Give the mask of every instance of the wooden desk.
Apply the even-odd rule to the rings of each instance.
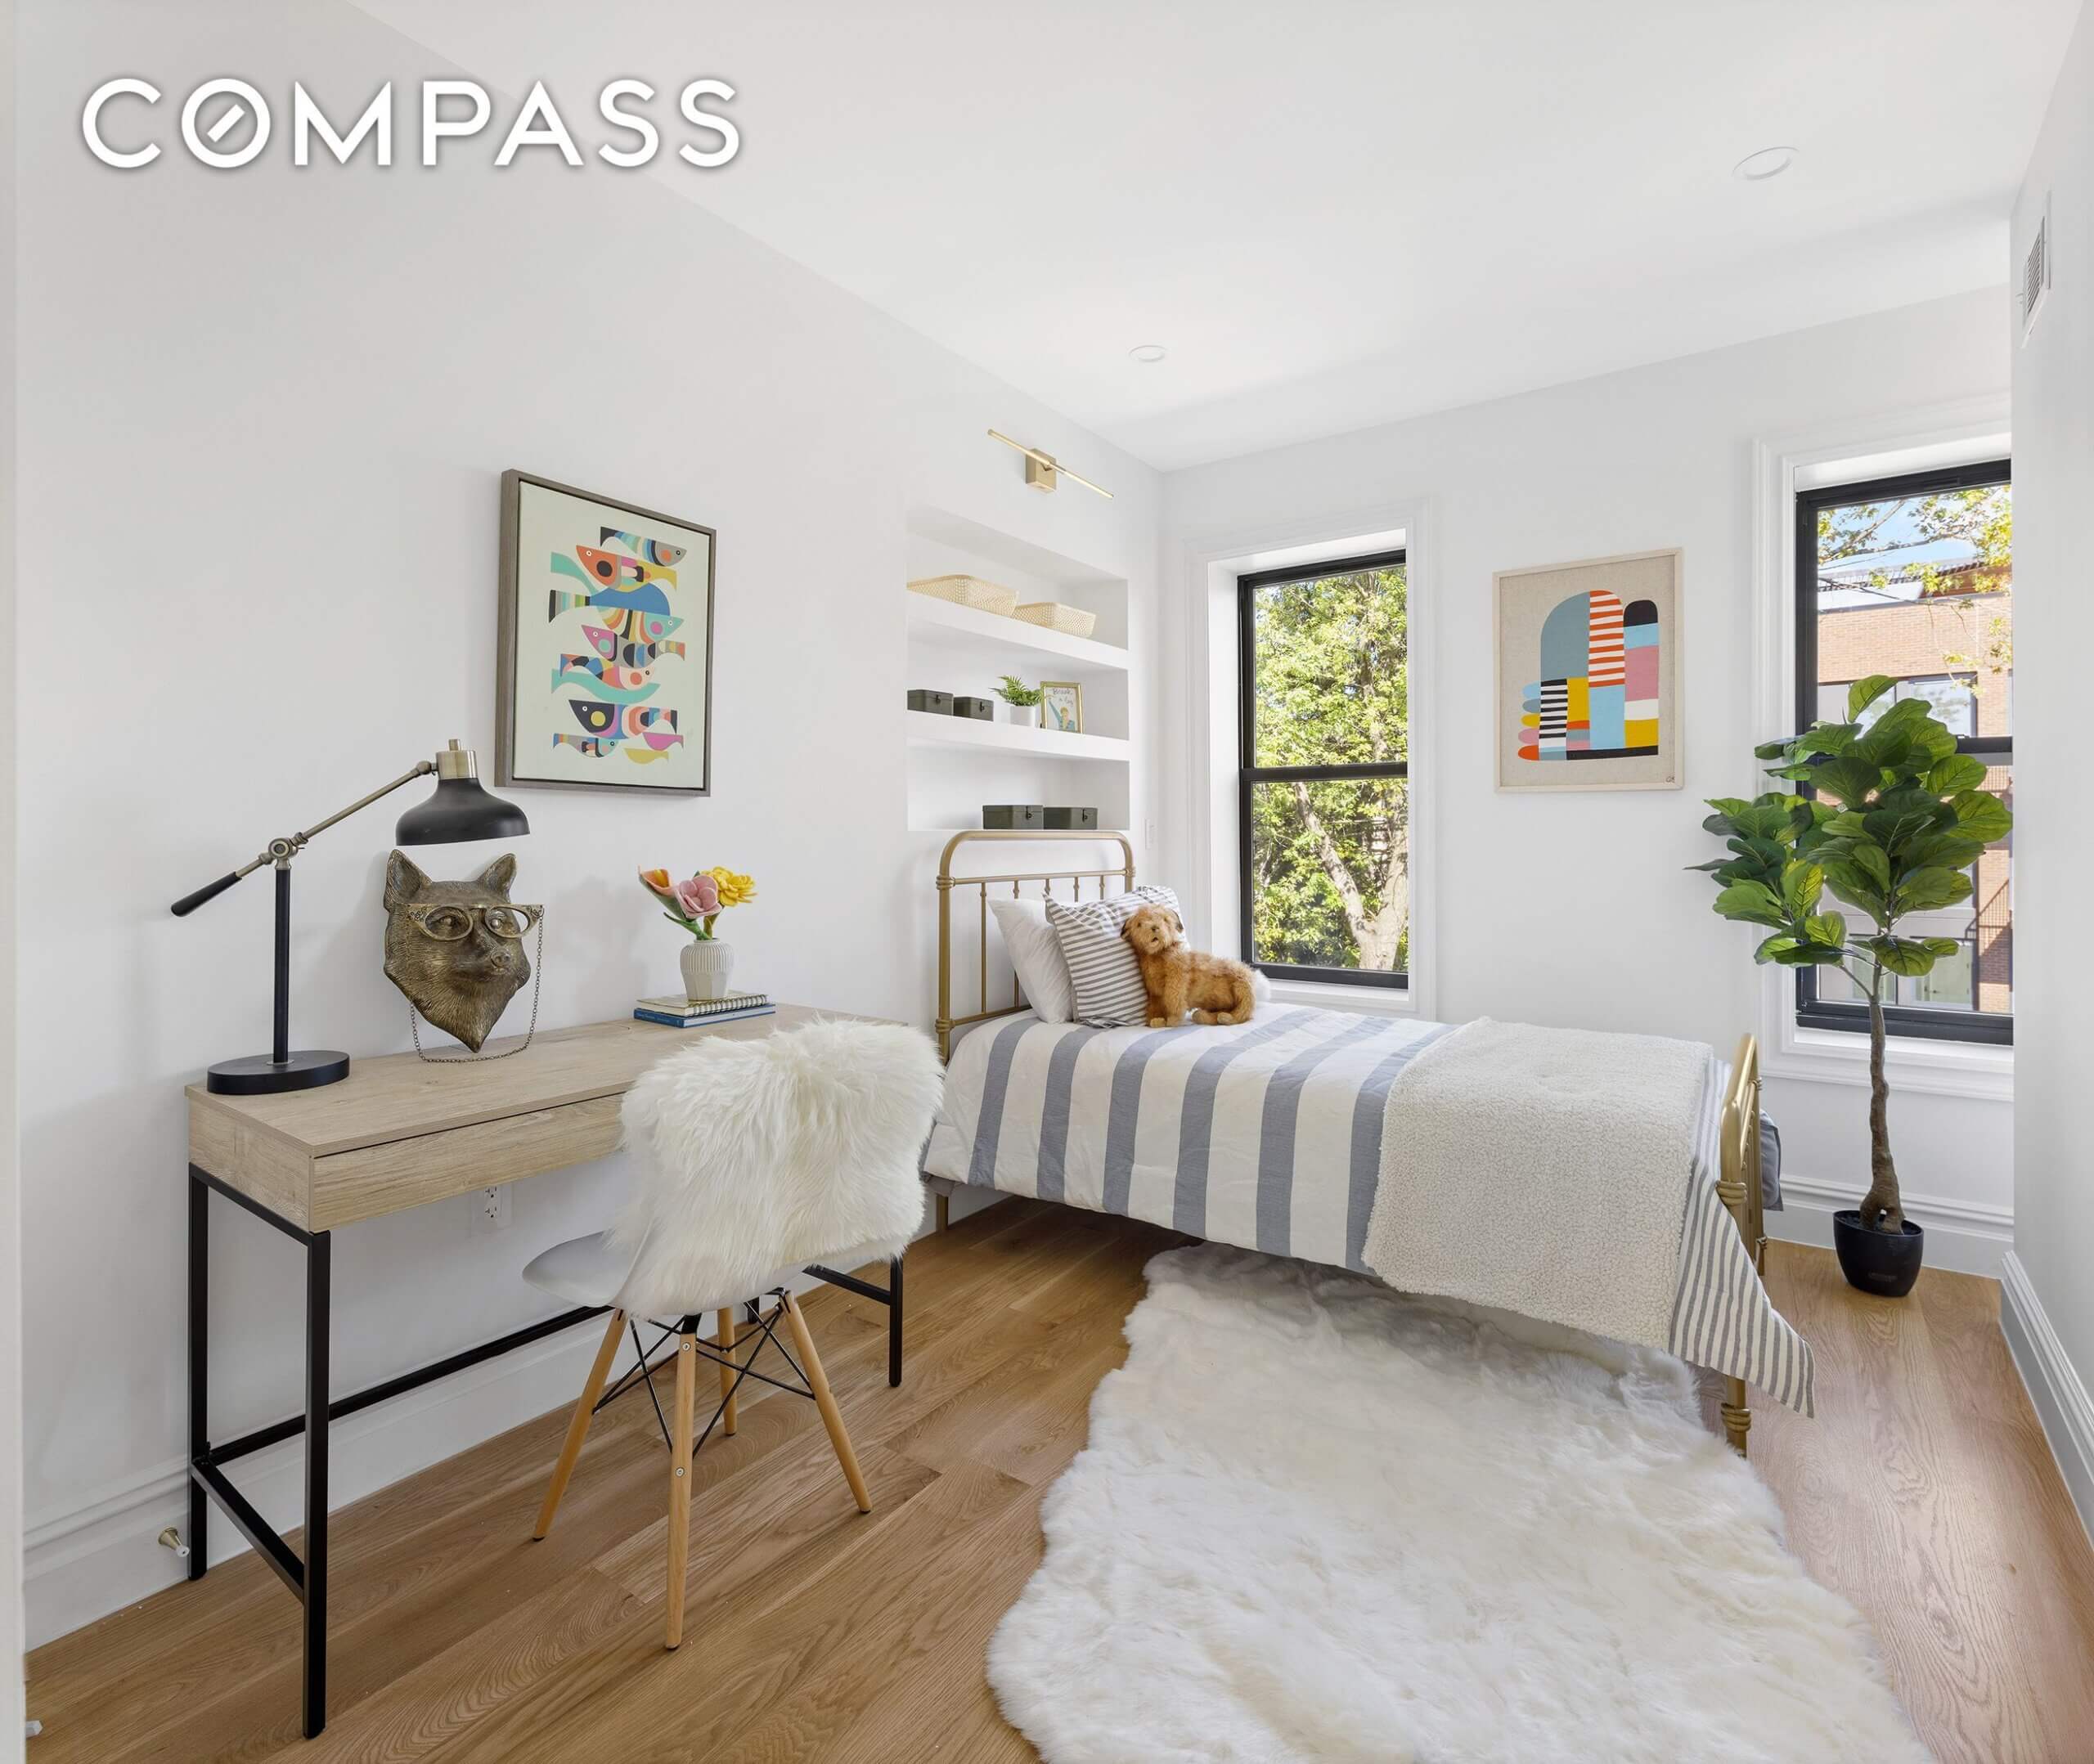
[[[213,1499],[304,1605],[304,1731],[309,1739],[325,1726],[328,1422],[600,1314],[592,1308],[573,1309],[348,1397],[330,1398],[330,1232],[339,1227],[609,1156],[618,1147],[621,1097],[644,1071],[675,1049],[703,1038],[757,1039],[830,1014],[781,1003],[774,1014],[683,1030],[627,1019],[539,1033],[527,1049],[503,1059],[436,1065],[409,1053],[357,1062],[345,1080],[330,1087],[271,1095],[227,1096],[189,1086],[189,1578],[207,1571],[209,1502]],[[308,1258],[306,1403],[304,1412],[214,1448],[208,1426],[209,1196],[213,1189],[303,1246]],[[303,1557],[296,1555],[224,1474],[227,1462],[303,1433],[306,1441]],[[885,1289],[829,1268],[807,1271],[889,1307],[889,1383],[900,1384],[903,1266],[895,1259]]]

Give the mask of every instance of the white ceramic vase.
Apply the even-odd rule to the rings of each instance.
[[[1023,727],[1038,727],[1040,720],[1040,709],[1038,706],[1016,706],[1000,699],[998,702],[1000,720],[1007,724]]]
[[[716,937],[709,939],[693,938],[681,950],[680,959],[686,998],[692,1001],[718,999],[726,995],[734,963],[734,952],[730,943]]]

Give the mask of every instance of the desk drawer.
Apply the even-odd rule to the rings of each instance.
[[[620,1136],[620,1096],[612,1095],[323,1156],[313,1162],[312,1229],[319,1231],[604,1157],[616,1151]]]

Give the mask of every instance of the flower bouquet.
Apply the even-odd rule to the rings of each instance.
[[[753,900],[757,895],[752,877],[717,865],[681,881],[672,881],[666,869],[642,869],[638,872],[641,884],[664,906],[664,916],[691,933],[692,942],[682,950],[681,962],[687,998],[694,1001],[725,997],[734,959],[732,949],[714,930],[719,914],[726,909]]]

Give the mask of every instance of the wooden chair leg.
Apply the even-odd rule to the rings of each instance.
[[[625,1313],[613,1308],[601,1344],[575,1409],[532,1535],[535,1540],[542,1540],[548,1533],[587,1434],[595,1405],[613,1365],[625,1322]]]
[[[688,1555],[693,1430],[697,1355],[693,1319],[686,1317],[678,1347],[672,1422],[671,1459],[667,1525],[667,1605],[665,1646],[671,1650],[679,1647],[682,1636]]]
[[[787,1319],[829,1437],[861,1513],[870,1513],[873,1506],[839,1410],[828,1382],[811,1333],[796,1301],[789,1292],[783,1299]]]
[[[721,1390],[725,1408],[721,1419],[722,1434],[730,1437],[736,1433],[738,1401],[736,1392],[737,1376],[735,1369],[723,1363],[720,1368]],[[736,1339],[735,1315],[732,1308],[721,1308],[717,1313],[717,1345],[723,1358],[730,1357]]]

